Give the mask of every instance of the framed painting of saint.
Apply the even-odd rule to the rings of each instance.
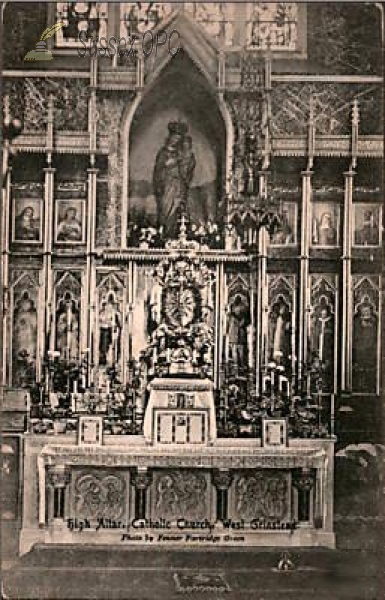
[[[43,203],[42,199],[36,198],[14,198],[13,203],[12,239],[13,242],[28,244],[42,244]]]
[[[335,247],[339,245],[339,205],[332,202],[314,202],[312,205],[311,240],[312,247],[313,246],[322,248]]]
[[[55,242],[62,244],[77,244],[85,242],[85,201],[77,199],[61,199],[55,201]]]
[[[380,223],[382,222],[381,213],[381,206],[375,204],[361,203],[353,203],[353,210],[354,221],[353,228],[353,246],[359,247],[370,246],[375,247],[381,245],[381,230]]]
[[[281,228],[270,236],[270,246],[280,246],[295,245],[297,242],[297,204],[294,202],[282,202],[281,219]]]

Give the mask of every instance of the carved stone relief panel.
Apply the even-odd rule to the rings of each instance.
[[[72,471],[70,512],[71,518],[88,519],[91,521],[91,525],[95,526],[97,519],[110,519],[114,521],[120,520],[125,525],[128,520],[128,497],[129,489],[128,480],[129,476],[128,471],[100,469],[75,469]]]
[[[247,522],[257,519],[269,521],[290,521],[291,515],[290,473],[284,471],[265,469],[263,470],[253,470],[236,474],[230,489],[230,513],[232,518],[237,519],[243,519]]]
[[[162,518],[174,521],[179,519],[194,520],[201,520],[210,516],[211,494],[209,475],[201,471],[183,469],[179,470],[170,470],[154,471],[153,476],[153,482],[151,488],[151,518]]]

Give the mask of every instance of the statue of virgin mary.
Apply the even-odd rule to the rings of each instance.
[[[195,157],[192,151],[192,142],[190,137],[186,135],[188,130],[187,124],[180,122],[170,122],[168,126],[169,134],[163,146],[159,151],[156,158],[153,174],[153,185],[157,208],[157,216],[158,226],[163,226],[166,235],[175,236],[178,231],[178,220],[183,212],[187,217],[187,197],[195,167]]]

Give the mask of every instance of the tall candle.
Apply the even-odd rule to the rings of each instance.
[[[74,394],[77,394],[78,390],[78,383],[76,379],[73,383],[73,390]]]
[[[71,394],[71,410],[74,414],[76,411],[76,404],[77,396],[76,391],[75,393]]]

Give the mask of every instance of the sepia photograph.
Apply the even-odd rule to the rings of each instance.
[[[53,2],[0,2],[2,166],[0,307],[1,529],[1,595],[6,600],[214,600],[380,600],[383,596],[383,554],[385,530],[384,288],[384,58],[385,10],[382,2],[261,2],[255,1],[171,2]]]

